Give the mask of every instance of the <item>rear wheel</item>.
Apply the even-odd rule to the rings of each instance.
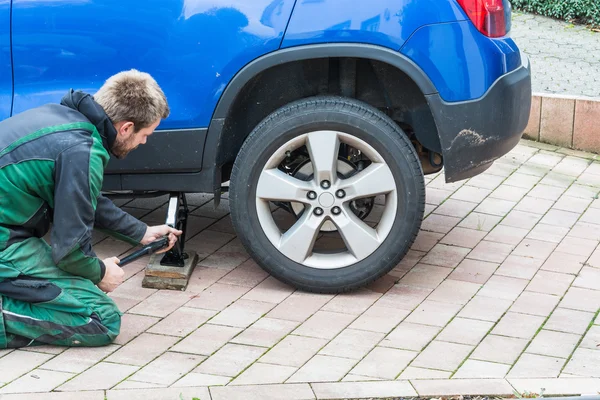
[[[351,290],[365,285],[394,268],[412,245],[422,221],[425,197],[423,175],[418,157],[410,142],[398,126],[384,114],[369,106],[355,100],[333,97],[304,99],[286,106],[270,115],[248,136],[234,164],[230,185],[230,207],[234,227],[241,241],[261,267],[282,281],[304,290],[333,293]]]

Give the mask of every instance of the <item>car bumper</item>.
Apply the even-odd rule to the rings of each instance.
[[[504,75],[493,84],[484,96],[476,100],[449,103],[442,100],[438,93],[426,96],[433,114],[437,126],[444,159],[445,177],[447,182],[460,181],[477,175],[489,168],[493,162],[513,149],[518,143],[527,125],[530,113],[532,93],[531,86],[531,70],[529,60],[522,52],[520,67]]]

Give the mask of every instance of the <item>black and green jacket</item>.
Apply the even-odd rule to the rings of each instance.
[[[104,170],[109,160],[109,151],[116,138],[117,132],[102,108],[87,94],[72,90],[63,97],[61,104],[51,104],[27,111],[0,122],[0,252],[10,246],[32,237],[42,238],[53,224],[50,238],[54,262],[60,268],[72,274],[85,277],[97,283],[104,277],[104,263],[96,257],[91,244],[93,227],[103,230],[116,237],[134,244],[139,244],[148,226],[114,205],[112,201],[102,196],[101,191]]]

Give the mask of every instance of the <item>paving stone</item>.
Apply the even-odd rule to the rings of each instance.
[[[452,268],[458,265],[470,251],[470,249],[459,247],[449,246],[442,244],[437,244],[421,261],[421,263]]]
[[[596,268],[600,268],[600,246],[599,248],[595,250],[591,257],[588,259],[587,264],[591,266]]]
[[[540,379],[508,379],[511,385],[520,393],[539,393],[541,388],[545,388],[544,396],[563,395],[568,394],[579,395],[600,392],[600,380],[596,379],[576,378],[542,378]]]
[[[74,373],[80,373],[91,367],[105,358],[120,348],[120,346],[114,345],[107,345],[109,346],[95,347],[73,347],[69,348],[64,352],[42,365],[42,369]]]
[[[286,284],[285,284],[273,277],[269,277],[263,281],[243,296],[242,299],[247,300],[251,300],[263,302],[280,303],[291,294],[295,291],[293,288]]]
[[[586,199],[593,198],[598,194],[598,189],[593,187],[581,185],[575,182],[570,188],[565,191],[565,195]]]
[[[456,314],[461,309],[461,304],[443,303],[426,300],[417,307],[406,319],[407,322],[442,327],[446,325]]]
[[[536,198],[554,201],[558,200],[563,193],[567,193],[564,188],[539,184],[534,188],[530,191],[528,195]]]
[[[183,337],[188,335],[215,315],[217,311],[191,308],[187,307],[181,307],[152,327],[146,331],[152,333]]]
[[[426,203],[429,204],[436,205],[436,206],[440,204],[452,195],[453,191],[449,190],[433,188],[428,186],[426,189]]]
[[[411,247],[412,250],[427,252],[431,250],[444,236],[444,234],[432,232],[421,230],[418,234],[416,239]]]
[[[531,230],[539,221],[542,217],[540,215],[527,212],[523,211],[513,210],[502,220],[501,225]]]
[[[175,387],[187,387],[210,386],[222,386],[227,384],[231,381],[231,377],[222,376],[206,374],[192,372],[187,374],[175,383],[170,386]]]
[[[503,177],[487,174],[484,173],[476,176],[468,180],[467,184],[465,185],[478,187],[480,188],[492,190],[499,186],[503,182],[504,178]]]
[[[381,378],[369,377],[351,374],[347,374],[342,380],[342,382],[357,382],[376,381],[380,381],[385,380]]]
[[[35,369],[0,389],[0,396],[6,393],[18,393],[49,392],[66,381],[74,376],[74,374],[70,373],[45,370],[41,369]]]
[[[235,327],[246,328],[256,321],[272,309],[275,305],[271,303],[257,301],[240,299],[235,302],[217,315],[211,319],[211,324],[233,326]]]
[[[530,189],[513,186],[506,184],[502,184],[491,193],[490,196],[492,198],[510,201],[518,201],[522,199],[527,193]]]
[[[485,236],[487,232],[480,230],[470,229],[459,227],[455,227],[452,231],[447,234],[441,241],[442,244],[444,244],[466,248],[474,248]]]
[[[573,351],[582,336],[573,334],[553,331],[542,329],[536,336],[526,350],[527,353],[563,358],[568,358]]]
[[[234,343],[266,347],[272,347],[284,337],[297,327],[300,323],[292,321],[280,320],[265,317],[260,319],[230,341]]]
[[[595,208],[590,208],[582,215],[580,220],[583,222],[594,223],[598,223],[600,220],[600,210]],[[600,175],[598,179],[600,180]],[[588,200],[590,199],[585,199]]]
[[[184,292],[198,294],[200,293],[217,282],[224,276],[228,273],[228,271],[216,268],[212,268],[206,267],[196,266],[189,279],[187,288]]]
[[[502,219],[503,217],[486,214],[472,212],[458,224],[459,227],[466,228],[483,232],[488,232],[492,230]]]
[[[316,355],[303,366],[293,375],[289,378],[287,382],[295,383],[296,382],[333,382],[341,380],[347,373],[357,362],[357,360],[321,355]]]
[[[500,266],[495,273],[496,275],[529,280],[533,278],[543,263],[543,260],[527,257],[510,255],[506,259]]]
[[[142,287],[142,282],[144,277],[144,273],[138,273],[127,280],[117,287],[110,295],[112,297],[117,297],[130,300],[135,300],[140,302],[144,300],[153,294],[157,292],[157,289],[153,289],[147,288]]]
[[[244,286],[253,288],[261,282],[265,280],[269,275],[266,271],[261,268],[254,260],[250,259],[240,265],[224,276],[219,281],[219,283],[226,284]]]
[[[416,396],[417,393],[408,381],[398,381],[396,382],[383,382],[329,383],[318,383],[311,385],[318,399],[363,398],[385,397],[412,396]]]
[[[1,358],[0,359],[0,382],[7,383],[12,381],[32,370],[47,361],[53,357],[51,354],[28,352],[20,350],[16,350]]]
[[[206,358],[202,356],[170,352],[166,352],[145,366],[129,378],[134,381],[154,383],[166,386],[172,384],[197,366],[201,362]]]
[[[520,314],[509,311],[502,317],[500,321],[492,331],[492,334],[525,339],[531,339],[535,334],[544,321],[545,317],[536,316],[525,314]]]
[[[497,263],[502,263],[510,253],[515,246],[506,244],[491,242],[484,240],[478,244],[468,256],[469,259],[472,259]]]
[[[583,266],[587,257],[578,255],[569,254],[556,251],[554,251],[544,263],[541,268],[541,270],[574,275],[579,273]]]
[[[484,284],[492,275],[498,267],[498,264],[477,260],[465,259],[458,265],[448,277],[450,280],[469,282],[479,284]]]
[[[506,300],[490,297],[486,297],[478,294],[469,301],[466,306],[462,309],[458,315],[460,317],[495,322],[499,320],[502,315],[506,312],[512,303],[512,300]]]
[[[452,320],[435,339],[440,341],[470,345],[478,345],[495,324],[491,322],[469,319],[457,317]]]
[[[411,366],[416,367],[428,368],[452,371],[456,370],[458,367],[474,348],[475,347],[461,344],[451,343],[434,340],[419,354],[411,364]]]
[[[555,202],[552,200],[543,199],[535,197],[529,195],[524,198],[515,206],[514,210],[519,211],[542,215],[546,213],[552,206]]]
[[[594,318],[594,314],[588,312],[564,309],[565,308],[557,308],[546,323],[544,327],[545,329],[582,335]]]
[[[528,284],[527,280],[497,275],[493,275],[481,289],[478,294],[482,296],[514,301],[518,298],[518,297]]]
[[[592,201],[592,199],[583,199],[574,197],[566,196],[562,196],[555,204],[553,207],[554,209],[567,211],[580,214],[585,211]],[[594,222],[593,220],[589,222]]]
[[[463,364],[453,376],[453,379],[464,379],[475,378],[480,379],[503,378],[510,369],[510,365],[489,362],[469,359]]]
[[[409,315],[410,311],[406,310],[400,310],[392,308],[373,306],[349,325],[349,328],[354,329],[376,332],[385,333],[389,332],[402,321],[405,317]]]
[[[323,339],[299,336],[289,335],[280,342],[261,358],[260,362],[265,363],[289,366],[296,367],[300,367],[316,354],[322,348],[329,342]]]
[[[415,324],[407,322],[402,322],[381,342],[380,346],[407,350],[420,351],[440,332],[441,328],[427,325]]]
[[[597,349],[600,347],[600,325],[595,325],[590,327],[579,346],[580,348]]]
[[[130,313],[163,318],[165,317],[186,303],[190,300],[190,296],[188,293],[172,291],[166,291],[159,291],[151,295],[129,311]]]
[[[546,378],[544,377],[557,378],[565,362],[565,359],[532,354],[525,353],[520,357],[507,376],[507,378]]]
[[[242,385],[210,388],[210,391],[212,400],[260,400],[275,399],[298,400],[313,400],[315,397],[311,388],[306,382],[301,384],[269,385],[252,385],[248,386]]]
[[[595,350],[583,348],[578,348],[574,353],[564,370],[565,373],[586,377],[600,378],[600,350],[596,349]]]
[[[110,363],[108,362],[101,362],[59,387],[58,390],[63,391],[99,390],[110,389],[128,376],[137,371],[139,367],[135,366]]]
[[[556,247],[556,244],[547,242],[529,239],[524,239],[515,249],[512,254],[515,255],[536,258],[542,259],[546,259]]]
[[[398,379],[403,380],[432,379],[449,379],[453,372],[439,370],[411,367],[409,366],[402,372]]]
[[[517,359],[528,344],[528,339],[523,339],[490,334],[479,344],[471,356],[472,359],[475,359],[487,361],[512,365]]]
[[[267,317],[294,321],[303,322],[322,307],[334,297],[330,295],[312,294],[300,292],[295,292],[267,314]]]
[[[389,379],[395,379],[400,373],[415,357],[418,353],[412,351],[380,347],[376,347],[361,361],[352,369],[350,373],[360,375]]]
[[[275,384],[284,382],[297,371],[297,368],[278,365],[260,363],[256,363],[252,365],[239,376],[231,382],[231,385],[244,385]]]
[[[153,383],[141,382],[131,380],[127,380],[123,381],[117,385],[112,389],[116,390],[120,390],[141,389],[167,388],[167,386]]]
[[[599,242],[596,240],[591,240],[567,236],[562,241],[557,248],[556,251],[574,255],[578,255],[587,257],[591,256],[591,255],[598,245]]]
[[[234,344],[227,344],[219,350],[196,368],[193,372],[216,375],[227,376],[233,377],[237,375],[260,357],[268,349],[258,347]]]
[[[171,348],[172,351],[209,356],[243,330],[241,328],[215,325],[209,324],[205,324]]]
[[[583,222],[577,222],[574,227],[570,230],[569,236],[585,239],[592,240],[600,240],[600,225],[596,224],[592,224]]]
[[[575,181],[575,177],[566,175],[553,170],[546,175],[539,183],[545,185],[553,186],[566,189]]]
[[[584,311],[595,312],[600,308],[600,292],[598,291],[587,289],[571,287],[567,292],[559,306],[564,308]]]
[[[467,202],[479,202],[486,198],[492,191],[488,189],[479,188],[470,186],[463,186],[457,190],[450,198],[456,200]]]
[[[355,315],[360,315],[372,306],[381,296],[381,294],[367,289],[358,289],[351,293],[338,294],[320,310]]]
[[[142,334],[108,357],[105,361],[131,365],[143,366],[164,352],[179,340],[177,337],[151,334],[147,333]]]
[[[540,223],[533,229],[530,232],[527,236],[528,239],[534,239],[536,240],[554,243],[560,243],[567,234],[569,232],[569,228],[563,227],[559,227],[552,225],[544,224]]]
[[[151,389],[114,390],[107,391],[107,400],[153,400],[176,399],[184,399],[186,400],[194,398],[203,399],[210,399],[209,389],[205,387],[194,387],[192,388],[173,388]]]
[[[449,279],[447,279],[438,286],[431,294],[428,298],[428,301],[432,301],[463,305],[467,303],[477,292],[481,287],[481,285],[475,283],[460,281],[456,281]]]
[[[352,315],[322,311],[319,311],[311,317],[297,328],[293,333],[297,335],[321,338],[326,339],[331,339],[334,337],[351,323],[356,317]]]
[[[418,264],[410,270],[399,282],[399,284],[408,286],[419,287],[434,289],[442,283],[447,276],[452,272],[452,269],[446,267],[442,267],[424,264]]]
[[[461,223],[461,218],[442,215],[434,214],[429,215],[423,220],[421,228],[422,230],[435,232],[439,233],[446,234],[452,230],[460,221]]]
[[[523,173],[516,172],[508,178],[508,179],[504,181],[503,185],[513,186],[518,188],[531,189],[540,181],[540,177],[535,176],[531,175],[521,174]]]
[[[507,244],[516,245],[530,232],[526,229],[506,226],[502,225],[498,225],[486,236],[486,240],[488,241]]]
[[[537,293],[525,291],[524,290],[509,310],[512,312],[542,316],[549,316],[560,301],[560,297],[548,294]]]
[[[87,391],[83,392],[73,392],[69,393],[53,392],[44,394],[44,400],[105,400],[104,391]],[[27,400],[31,399],[31,394],[26,393],[24,394],[7,394],[2,396],[2,400]]]
[[[412,310],[426,298],[429,296],[433,289],[410,286],[399,284],[393,287],[374,304],[374,306],[379,307],[379,306],[384,307],[407,310]]]
[[[600,269],[588,267],[583,267],[579,273],[572,286],[583,288],[596,290],[600,290]]]
[[[160,319],[156,317],[128,314],[123,314],[121,321],[121,330],[114,342],[116,344],[125,344],[127,343],[158,322]]]
[[[332,356],[360,360],[367,354],[384,338],[384,334],[380,333],[349,329],[345,329],[319,352],[320,355]]]
[[[200,308],[203,309],[219,311],[223,310],[251,289],[247,287],[232,285],[227,285],[216,283],[208,288],[192,299],[186,304],[186,307]]]

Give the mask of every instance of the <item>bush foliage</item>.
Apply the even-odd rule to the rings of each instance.
[[[512,0],[511,2],[514,8],[523,11],[579,23],[591,25],[595,27],[600,27],[600,0]]]

